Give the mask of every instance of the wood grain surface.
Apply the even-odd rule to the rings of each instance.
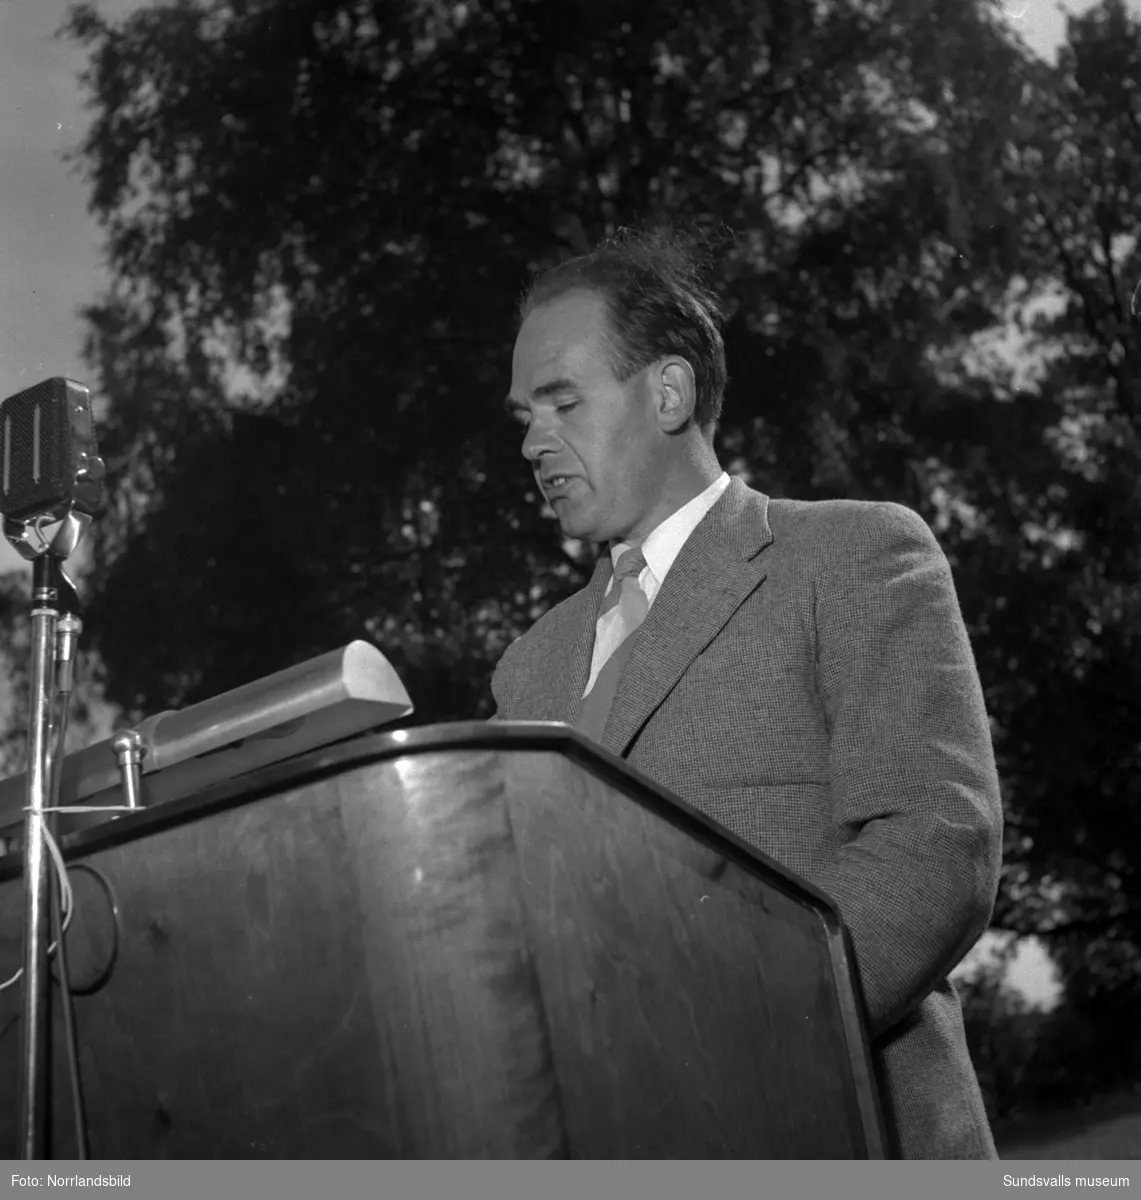
[[[589,1157],[780,1158],[863,1158],[865,1150],[829,952],[828,931],[819,914],[776,887],[680,832],[664,818],[615,796],[611,788],[565,759],[520,753],[506,760],[513,822],[571,1143]]]

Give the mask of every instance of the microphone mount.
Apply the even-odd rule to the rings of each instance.
[[[49,555],[62,562],[71,557],[88,531],[93,519],[92,514],[71,507],[62,517],[56,513],[43,514],[28,521],[21,521],[8,517],[3,517],[3,531],[6,539],[26,561],[34,562],[43,555]],[[58,528],[50,539],[44,536],[43,529],[53,524],[58,524]]]

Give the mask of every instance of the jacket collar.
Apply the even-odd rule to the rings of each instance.
[[[694,658],[711,642],[735,611],[765,578],[759,557],[774,539],[769,520],[769,496],[751,489],[735,476],[722,496],[689,536],[674,562],[640,630],[622,675],[602,740],[604,747],[621,756],[670,692]],[[577,720],[590,670],[598,613],[613,570],[610,554],[601,554],[590,582],[565,608],[574,640],[569,657],[569,669],[562,673],[557,708],[567,714],[563,719],[571,723]]]

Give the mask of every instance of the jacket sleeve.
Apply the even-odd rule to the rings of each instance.
[[[504,714],[509,707],[507,678],[511,670],[511,662],[519,639],[515,639],[506,648],[493,671],[490,683],[490,690],[496,706],[496,712],[487,720],[490,722],[503,721],[508,719]]]
[[[922,517],[898,504],[864,506],[836,544],[818,578],[815,598],[818,674],[830,735],[830,770],[837,849],[831,866],[811,880],[833,899],[851,935],[873,1039],[881,1036],[910,1013],[968,952],[989,924],[997,891],[1002,851],[1002,804],[990,730],[980,681],[946,557]]]

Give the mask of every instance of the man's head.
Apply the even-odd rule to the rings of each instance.
[[[640,541],[664,518],[711,483],[719,471],[712,446],[727,381],[719,302],[701,281],[698,266],[679,240],[660,234],[621,234],[589,254],[554,267],[536,280],[521,303],[508,408],[526,428],[523,449],[567,536],[596,541]],[[561,489],[550,482],[559,474],[571,477]]]

